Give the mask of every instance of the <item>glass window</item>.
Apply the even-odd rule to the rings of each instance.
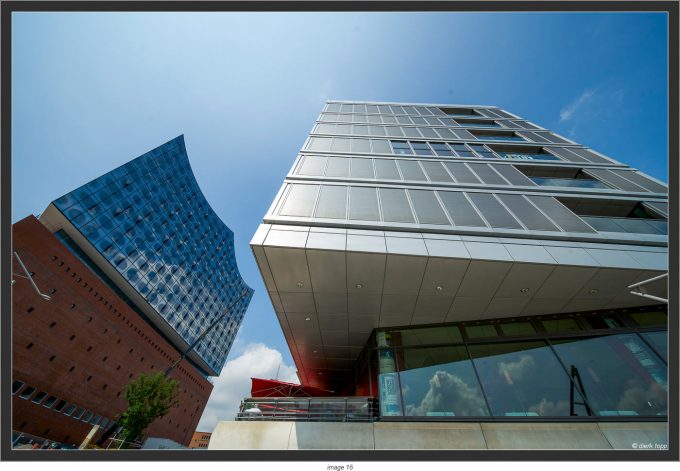
[[[51,408],[57,400],[58,399],[54,396],[51,396],[47,398],[48,399],[44,402],[43,406],[49,408]]]
[[[385,105],[378,105],[379,110],[381,114],[391,114],[391,110],[390,110],[389,106]]]
[[[667,327],[667,314],[663,311],[648,311],[646,312],[632,312],[628,314],[634,321],[638,326],[645,327],[651,327],[660,326]]]
[[[536,334],[536,330],[530,322],[509,322],[507,323],[500,323],[499,325],[501,330],[503,334],[507,336],[528,335],[532,335]]]
[[[391,105],[390,108],[392,109],[392,113],[395,114],[404,114],[403,108],[401,106]]]
[[[380,126],[370,126],[368,127],[370,135],[375,136],[384,136],[386,135],[385,128],[386,127]]]
[[[353,111],[353,105],[351,104],[343,104],[341,105],[341,109],[340,111],[344,113],[352,113]]]
[[[298,171],[298,175],[322,176],[326,164],[327,158],[320,156],[305,156],[303,162]]]
[[[426,142],[418,141],[411,141],[410,143],[413,148],[416,155],[424,155],[429,156],[433,155],[432,151],[431,150]]]
[[[422,135],[426,138],[435,138],[435,139],[439,137],[438,135],[433,129],[429,128],[421,127],[422,128],[418,128]]]
[[[318,185],[296,185],[292,185],[284,205],[280,211],[280,215],[287,216],[292,216],[311,217],[319,187]]]
[[[356,113],[365,113],[367,112],[366,105],[364,104],[356,104],[355,103],[353,112]]]
[[[465,347],[450,347],[410,348],[397,353],[397,361],[400,371],[399,376],[404,407],[404,415],[425,417],[448,416],[488,416],[489,412],[466,351]]]
[[[396,161],[392,160],[379,159],[375,159],[375,164],[376,178],[380,179],[397,180],[401,180],[401,177],[397,168]]]
[[[80,419],[80,418],[83,414],[85,411],[85,409],[80,407],[76,409],[72,416],[75,419]]]
[[[328,163],[326,167],[325,176],[330,177],[345,177],[349,176],[349,159],[344,157],[328,157]]]
[[[436,197],[433,191],[421,190],[409,190],[409,194],[415,210],[419,223],[424,224],[430,224],[449,225],[449,222]]]
[[[561,333],[575,331],[580,331],[584,330],[578,323],[575,319],[569,318],[565,318],[561,319],[549,319],[540,321],[544,328],[548,333]]]
[[[458,137],[454,132],[448,129],[444,128],[437,128],[435,131],[439,134],[441,138],[446,139],[457,139]]]
[[[471,163],[467,165],[481,178],[484,183],[494,185],[508,185],[508,183],[497,173],[487,164],[481,164]]]
[[[380,219],[378,204],[377,193],[375,188],[362,187],[350,187],[349,220],[379,221]]]
[[[17,393],[17,392],[26,384],[21,381],[17,380],[15,380],[12,385],[12,393],[13,395]]]
[[[477,177],[470,169],[467,165],[463,163],[451,162],[446,162],[445,164],[454,177],[458,183],[470,183],[477,184],[481,183]]]
[[[665,331],[660,331],[658,332],[646,332],[640,334],[654,349],[663,359],[664,361],[668,362],[668,333]]]
[[[338,152],[348,152],[350,149],[350,139],[346,138],[339,138],[335,137],[337,138],[333,138],[333,141],[331,145],[331,151]]]
[[[39,404],[44,400],[47,395],[47,393],[43,391],[38,392],[31,401],[35,403],[38,404]]]
[[[449,174],[440,162],[420,162],[430,180],[434,182],[453,182],[453,180]]]
[[[370,153],[370,145],[368,139],[355,139],[357,138],[351,140],[351,146],[350,148],[351,152],[364,153]]]
[[[464,330],[469,338],[476,338],[495,337],[499,336],[494,324],[481,324],[479,325],[468,325],[464,326]]]
[[[500,204],[493,194],[483,193],[468,193],[468,195],[472,201],[492,227],[518,229],[523,229],[522,227],[508,211]]]
[[[513,185],[532,186],[536,186],[534,182],[518,170],[512,165],[505,165],[499,164],[497,165],[492,165],[493,168],[504,177]]]
[[[453,156],[453,154],[450,148],[444,143],[433,142],[431,145],[435,152],[438,156]]]
[[[308,143],[307,148],[313,151],[329,151],[331,146],[332,138],[320,137],[314,137],[309,139]]]
[[[390,141],[392,145],[394,154],[403,155],[409,155],[413,153],[407,141]]]
[[[389,154],[393,153],[387,140],[371,139],[372,153],[382,153]]]
[[[474,208],[466,198],[463,192],[438,192],[439,195],[453,221],[454,226],[488,227],[486,225]]]
[[[61,412],[63,410],[67,403],[65,400],[61,400],[54,406],[53,410],[57,412]]]
[[[398,116],[396,119],[399,124],[404,124],[408,125],[413,124],[413,123],[409,117],[405,116]]]
[[[395,117],[393,116],[384,116],[386,115],[382,116],[383,123],[388,124],[397,124],[397,121]]]
[[[596,415],[604,416],[619,415],[666,415],[668,402],[667,393],[667,369],[660,358],[635,334],[622,334],[583,339],[556,340],[552,342],[557,353],[566,367],[571,371],[573,376],[577,375],[582,383],[585,394]]]
[[[395,137],[403,137],[404,135],[400,127],[393,126],[389,126],[384,129],[386,129],[386,133],[388,136]]]
[[[69,416],[75,411],[76,407],[74,404],[69,404],[65,409],[63,413],[65,414],[63,415]]]
[[[534,204],[546,214],[549,214],[551,219],[562,228],[565,232],[583,232],[591,233],[596,232],[577,217],[576,215],[552,197],[531,196],[527,196]]]
[[[521,195],[499,194],[498,196],[501,200],[527,228],[531,230],[550,231],[560,231],[557,227],[549,221],[547,217]]]
[[[588,316],[584,318],[587,325],[592,329],[611,329],[620,328],[624,326],[623,322],[613,315],[596,315],[592,316]]]
[[[377,115],[369,115],[368,117],[367,115],[368,121],[369,123],[374,124],[380,124],[382,123],[381,116]]]
[[[326,107],[326,111],[333,112],[339,112],[340,110],[340,104],[334,103],[328,103]]]
[[[89,411],[86,411],[82,418],[82,421],[85,422],[89,422],[93,415],[93,412]]]
[[[373,163],[372,159],[355,158],[351,158],[351,169],[350,173],[351,177],[356,178],[367,178],[372,179],[374,178]]]
[[[384,222],[391,222],[414,223],[413,217],[409,203],[407,199],[405,190],[401,189],[394,189],[380,188],[380,197]]]
[[[406,127],[402,128],[403,131],[405,136],[411,138],[419,138],[423,137],[421,135],[416,128],[412,127]]]
[[[316,133],[323,134],[335,134],[336,129],[336,125],[334,124],[318,123],[320,124],[317,124],[314,132]]]
[[[352,132],[352,125],[348,124],[340,124],[336,125],[336,133],[339,134],[351,134]]]
[[[322,186],[315,214],[315,217],[321,218],[346,219],[347,192],[347,186]]]
[[[570,394],[572,386],[569,378],[551,350],[543,341],[469,345],[470,352],[492,412],[493,416],[570,416]],[[574,406],[574,415],[588,415],[583,406]],[[577,402],[583,402],[575,390]]]
[[[375,105],[366,105],[366,109],[368,113],[378,113],[378,107]]]
[[[459,343],[463,342],[462,336],[457,326],[446,326],[442,326],[421,328],[410,328],[399,330],[386,331],[386,336],[387,344],[391,346],[420,346]]]
[[[25,399],[29,399],[30,397],[36,390],[35,388],[31,386],[27,386],[27,387],[23,389],[19,395],[20,398]]]
[[[404,179],[405,180],[426,181],[427,179],[418,162],[416,161],[403,160],[399,160],[398,164]]]

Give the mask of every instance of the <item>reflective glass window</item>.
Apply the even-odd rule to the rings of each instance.
[[[453,182],[453,180],[449,174],[440,162],[420,162],[430,180],[434,182]]]
[[[394,189],[380,188],[380,196],[383,218],[385,222],[394,222],[411,223],[415,222],[411,210],[409,203],[407,199],[405,190],[401,189]]]
[[[416,128],[412,127],[406,127],[402,128],[403,131],[405,136],[411,138],[419,138],[423,137],[421,135]]]
[[[318,137],[314,137],[309,139],[308,143],[307,148],[313,151],[329,151],[331,146],[332,138]]]
[[[338,152],[346,152],[350,151],[350,139],[346,138],[339,138],[335,137],[337,138],[333,138],[333,141],[331,145],[331,151]]]
[[[350,187],[349,219],[352,220],[380,221],[377,194],[376,188],[362,187]]]
[[[351,144],[350,148],[351,152],[364,153],[370,153],[370,145],[368,139],[355,139],[357,138],[351,140]]]
[[[453,156],[453,154],[450,148],[444,143],[433,142],[431,145],[435,152],[438,156]]]
[[[370,126],[368,127],[370,135],[375,136],[384,136],[386,135],[385,128],[382,126]]]
[[[484,183],[492,185],[508,185],[508,182],[506,181],[487,164],[481,164],[471,163],[467,165],[481,178]]]
[[[493,416],[570,416],[570,396],[572,385],[567,374],[549,347],[542,341],[470,345],[469,349]],[[574,406],[575,415],[588,415],[583,406]],[[579,393],[575,390],[576,402],[581,402]]]
[[[417,161],[403,160],[399,160],[398,164],[404,179],[405,180],[426,181],[427,179],[422,169]]]
[[[664,361],[668,362],[668,332],[664,331],[659,331],[657,332],[646,332],[640,334],[654,349],[664,360]]]
[[[346,219],[347,194],[347,187],[343,186],[322,186],[315,214],[315,217],[321,218]]]
[[[435,327],[411,328],[387,331],[386,336],[387,345],[394,346],[422,346],[444,344],[462,343],[463,341],[459,328],[457,326],[444,325]]]
[[[453,225],[460,226],[487,227],[475,209],[465,197],[464,193],[456,192],[438,192],[439,195],[453,221]]]
[[[287,216],[292,216],[311,217],[319,187],[318,185],[292,185],[283,207],[280,212],[280,215]]]
[[[581,232],[592,233],[595,231],[587,225],[571,211],[552,197],[532,196],[527,196],[534,204],[546,214],[549,214],[551,219],[562,228],[565,232]]]
[[[330,177],[345,177],[349,176],[349,159],[344,157],[329,157],[328,162],[326,167],[325,176]]]
[[[574,331],[579,331],[584,330],[577,322],[575,319],[569,318],[564,318],[560,319],[545,319],[540,321],[545,330],[549,333],[558,333]]]
[[[439,137],[437,133],[432,129],[430,128],[429,128],[422,127],[418,128],[422,135],[426,138],[435,138],[435,139]]]
[[[400,127],[390,126],[389,126],[385,128],[386,130],[386,134],[391,137],[403,137],[404,135]]]
[[[604,416],[617,415],[667,415],[668,398],[667,393],[667,370],[661,359],[635,334],[621,334],[584,339],[552,340],[554,348],[563,363],[573,374],[577,374],[582,382],[585,394],[596,415]]]
[[[424,155],[428,156],[433,155],[431,150],[427,143],[426,142],[418,141],[411,141],[410,143],[413,148],[416,155]]]
[[[467,165],[463,163],[453,162],[444,163],[452,174],[455,179],[458,183],[470,183],[477,184],[481,183],[477,177],[470,169]]]
[[[497,195],[501,200],[527,228],[531,230],[552,231],[559,231],[559,229],[542,213],[526,199],[521,195],[502,194]]]
[[[532,335],[536,334],[536,330],[530,322],[504,322],[499,324],[498,324],[503,334],[507,336],[528,335]]]
[[[392,145],[393,151],[394,154],[403,155],[408,155],[413,153],[407,141],[390,141]]]
[[[392,153],[392,149],[391,149],[388,141],[379,139],[371,139],[371,145],[373,153],[383,153],[388,154]]]
[[[436,197],[433,191],[421,190],[408,190],[418,219],[419,223],[424,224],[430,224],[449,225],[449,222]]]
[[[522,227],[516,220],[498,201],[492,194],[484,193],[468,193],[468,195],[472,201],[492,227],[518,229],[522,229]]]
[[[465,347],[448,346],[447,347],[412,348],[397,352],[397,359],[404,411],[404,415],[426,417],[459,416],[488,416],[489,412],[466,351]]]
[[[375,159],[375,164],[376,178],[381,179],[397,180],[401,180],[401,177],[397,168],[396,161],[394,160],[379,159]]]
[[[355,158],[351,158],[351,169],[350,173],[351,177],[356,178],[367,178],[372,179],[374,178],[373,163],[372,159]]]
[[[667,314],[663,311],[647,311],[645,312],[632,312],[628,314],[634,321],[638,326],[645,327],[651,327],[660,326],[667,327]]]
[[[318,176],[322,176],[326,164],[327,158],[320,156],[305,156],[303,162],[298,171],[298,174],[303,175]]]

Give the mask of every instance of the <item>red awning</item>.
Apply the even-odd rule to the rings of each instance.
[[[333,395],[333,391],[324,390],[319,388],[274,380],[251,378],[252,382],[251,391],[251,397],[327,397]]]

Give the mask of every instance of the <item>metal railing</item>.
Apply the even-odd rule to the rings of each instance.
[[[369,422],[376,421],[379,415],[376,397],[313,397],[307,398],[285,397],[283,398],[247,398],[242,401],[236,420],[243,421],[294,421]]]

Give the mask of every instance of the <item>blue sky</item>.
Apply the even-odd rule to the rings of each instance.
[[[497,105],[667,182],[667,19],[665,14],[365,13],[196,14],[189,13],[13,13],[12,75],[13,221],[41,212],[51,200],[180,134],[184,134],[192,168],[209,204],[235,233],[237,261],[244,279],[257,290],[229,358],[235,360],[261,342],[267,352],[278,351],[285,366],[293,364],[248,245],[326,99]]]

